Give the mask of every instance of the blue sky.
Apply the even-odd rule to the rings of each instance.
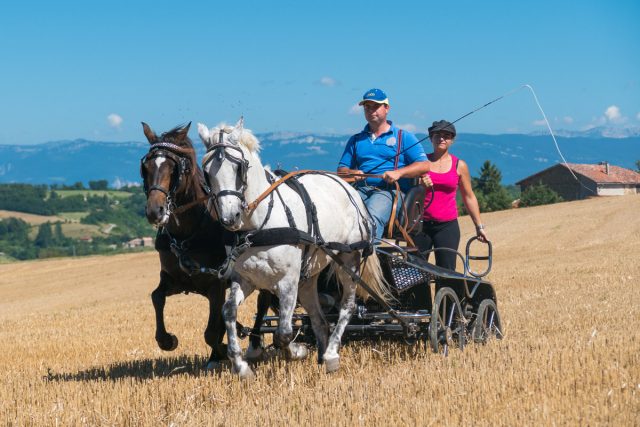
[[[0,144],[28,144],[79,138],[110,141],[144,140],[139,121],[145,121],[159,132],[188,121],[203,122],[211,126],[222,121],[233,122],[244,114],[246,127],[258,132],[278,131],[352,133],[364,126],[362,112],[355,107],[365,90],[376,86],[386,90],[391,102],[390,118],[408,129],[423,132],[433,120],[444,118],[451,120],[525,83],[533,86],[554,129],[580,130],[595,126],[631,127],[640,125],[640,4],[637,0],[569,1],[474,1],[440,2],[322,1],[219,2],[192,1],[26,1],[2,3],[0,15]],[[529,92],[521,90],[457,123],[460,132],[504,133],[543,130],[540,114]]]

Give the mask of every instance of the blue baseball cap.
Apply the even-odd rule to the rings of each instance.
[[[367,91],[363,96],[362,101],[359,102],[359,105],[363,105],[365,101],[370,101],[375,102],[381,104],[385,104],[389,105],[388,97],[385,92],[380,89],[373,88]]]

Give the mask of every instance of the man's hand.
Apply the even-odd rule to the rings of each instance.
[[[397,170],[393,170],[395,171],[388,171],[384,172],[383,177],[382,177],[385,182],[390,183],[394,183],[399,180],[402,176],[402,173]]]
[[[420,177],[420,182],[427,188],[429,188],[433,186],[433,183],[429,175],[427,174],[423,175],[425,176]]]
[[[348,182],[355,182],[364,180],[367,177],[363,176],[363,171],[359,170],[343,168],[342,168],[338,170],[338,176],[340,176]]]

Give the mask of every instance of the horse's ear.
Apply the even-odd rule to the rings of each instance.
[[[152,144],[156,143],[158,140],[158,138],[154,131],[144,122],[141,122],[141,123],[143,127],[144,134],[146,137],[149,143]]]
[[[198,133],[201,139],[207,148],[210,146],[210,132],[207,126],[201,123],[197,124],[198,129]]]
[[[235,126],[236,130],[242,130],[244,125],[244,118],[242,115],[238,121]]]
[[[190,122],[180,130],[178,134],[178,139],[183,142],[187,135],[191,125],[191,122]]]

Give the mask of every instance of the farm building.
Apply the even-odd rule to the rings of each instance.
[[[143,237],[139,238],[135,238],[123,244],[126,248],[130,249],[138,247],[153,247],[154,243],[153,238],[151,237]]]
[[[599,164],[577,164],[569,163],[556,165],[516,182],[524,192],[530,186],[542,183],[557,193],[565,200],[578,200],[593,196],[608,196],[632,194],[640,194],[640,173],[624,168],[608,164],[606,161]]]

